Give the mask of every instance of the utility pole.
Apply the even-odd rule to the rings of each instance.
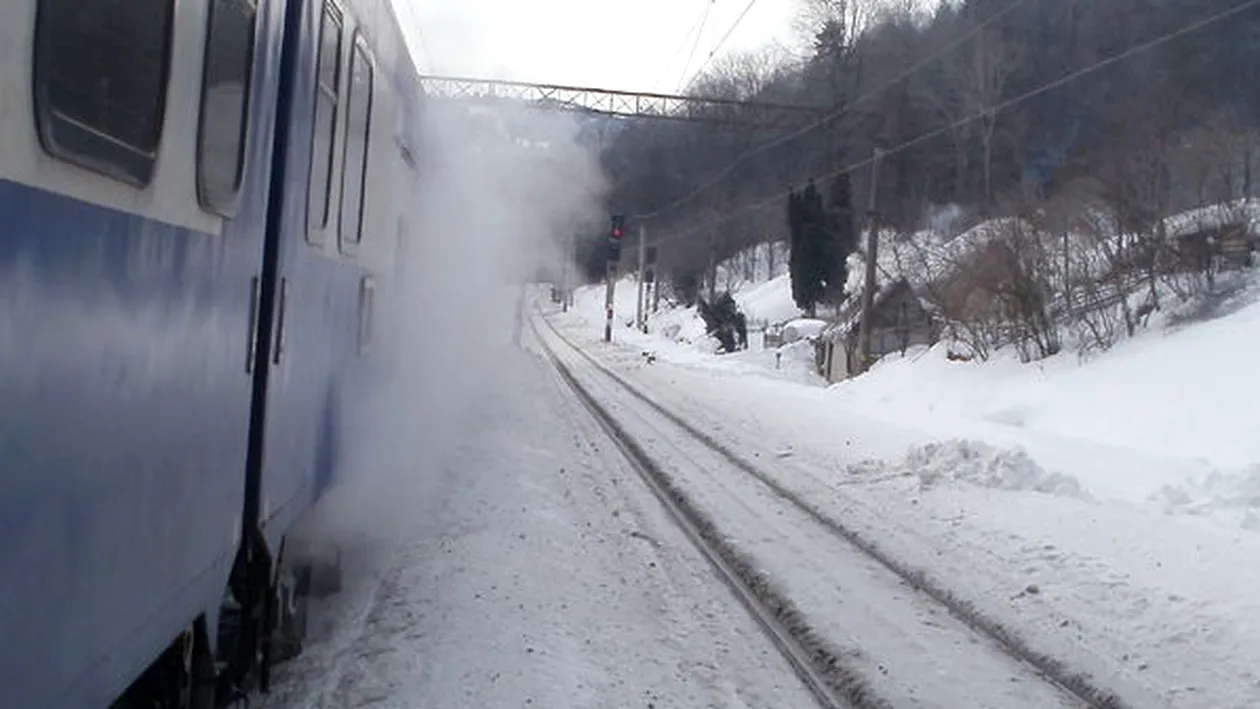
[[[654,299],[651,312],[656,313],[659,296],[659,280],[657,272],[657,247],[648,245],[645,249],[645,267],[643,273],[644,290],[643,301],[644,316],[642,330],[647,334],[648,304],[649,291]]]
[[[568,258],[569,264],[568,275],[564,297],[564,302],[566,310],[574,307],[573,293],[579,281],[579,274],[576,235],[571,233],[569,237]]]
[[[1072,287],[1069,256],[1069,233],[1067,229],[1064,229],[1062,238],[1063,242],[1063,272],[1064,294],[1064,301],[1067,312],[1071,312],[1072,308]]]
[[[715,225],[709,232],[708,247],[708,297],[710,303],[714,302],[716,290],[717,267],[716,244],[716,232],[719,227]]]
[[[573,271],[576,260],[574,252],[574,236],[571,232],[566,235],[564,249],[562,257],[562,277],[561,292],[562,312],[567,312],[570,306],[569,294],[573,286]]]
[[[527,315],[526,310],[528,283],[523,279],[520,285],[516,300],[515,306],[513,340],[515,345],[519,348],[522,346],[522,340],[524,321]]]
[[[871,352],[871,321],[876,289],[876,262],[878,254],[878,229],[877,194],[880,165],[884,151],[877,147],[874,152],[867,210],[868,228],[865,278],[859,328],[858,359],[859,373],[866,371],[870,364]]]
[[[605,300],[606,312],[606,318],[604,332],[604,342],[611,342],[612,336],[612,327],[614,311],[614,289],[617,266],[617,262],[609,258],[606,265],[606,296]]]
[[[645,304],[646,240],[647,236],[645,223],[640,220],[639,229],[637,283],[636,314],[635,321],[636,329],[642,330],[646,327]]]
[[[564,288],[568,288],[568,236],[564,237],[564,244],[559,251],[559,302],[561,302],[561,312],[568,312],[568,296],[564,295]]]
[[[614,313],[614,288],[617,275],[617,265],[620,260],[621,242],[624,235],[624,215],[612,214],[608,246],[609,250],[606,265],[606,296],[605,300],[606,312],[606,317],[604,333],[604,342],[611,342]]]

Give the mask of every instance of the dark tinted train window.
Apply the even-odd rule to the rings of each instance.
[[[325,4],[322,17],[315,97],[315,111],[308,207],[308,239],[314,243],[323,237],[321,230],[327,228],[331,198],[334,140],[339,100],[339,80],[341,68],[342,18],[340,11],[331,4]]]
[[[242,181],[247,130],[256,11],[255,0],[212,0],[207,33],[198,144],[198,194],[201,204],[207,209],[227,216],[234,213],[236,197]]]
[[[43,149],[52,155],[139,186],[147,185],[152,177],[161,135],[168,79],[173,0],[39,0],[36,22],[34,92],[37,128]]]
[[[369,129],[373,86],[373,68],[366,52],[362,45],[355,43],[350,77],[351,83],[348,103],[347,126],[341,203],[340,236],[343,244],[357,244],[361,241],[362,213],[368,154]]]

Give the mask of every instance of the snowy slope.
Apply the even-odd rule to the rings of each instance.
[[[785,321],[799,316],[801,311],[792,299],[790,277],[784,274],[764,282],[747,285],[733,294],[740,308],[751,320],[765,321],[773,324]]]
[[[1233,312],[1211,321],[1149,330],[1084,363],[1067,353],[1036,364],[1022,364],[1009,352],[983,364],[948,361],[943,346],[883,361],[866,376],[838,384],[832,389],[838,405],[915,425],[943,435],[963,435],[1036,446],[1043,438],[1062,448],[1068,441],[1113,449],[1118,456],[1129,450],[1143,463],[1133,466],[1077,468],[1083,484],[1141,499],[1168,485],[1179,487],[1186,503],[1213,493],[1200,484],[1211,476],[1224,505],[1246,514],[1247,489],[1260,492],[1260,407],[1260,377],[1255,374],[1255,353],[1260,351],[1260,306],[1253,290],[1240,295]],[[1199,476],[1200,482],[1186,481],[1187,472]],[[1179,493],[1169,490],[1175,503]]]
[[[813,346],[803,342],[783,347],[781,356],[761,348],[755,321],[778,323],[797,317],[800,313],[791,300],[789,279],[784,275],[759,284],[742,283],[733,296],[750,322],[750,349],[738,353],[718,355],[718,343],[705,335],[705,326],[695,307],[663,308],[649,317],[647,334],[633,329],[636,310],[637,282],[628,277],[619,280],[614,287],[614,340],[632,350],[683,366],[720,369],[737,373],[821,385],[826,382],[816,373],[813,363],[815,356]],[[574,293],[574,308],[565,316],[576,322],[580,322],[597,335],[602,336],[605,319],[606,288],[601,285],[578,288]]]
[[[1001,351],[985,362],[949,361],[945,344],[884,358],[868,374],[831,386],[825,405],[919,430],[925,440],[975,440],[1028,452],[1035,463],[1053,471],[1067,471],[1089,493],[1131,501],[1155,500],[1171,510],[1216,514],[1228,523],[1260,528],[1260,437],[1253,433],[1260,428],[1260,376],[1253,375],[1255,353],[1260,351],[1260,284],[1254,283],[1218,306],[1215,319],[1167,325],[1167,317],[1108,351],[1084,360],[1069,352],[1032,364],[1021,363],[1014,352]],[[724,373],[764,376],[817,386],[825,384],[813,371],[813,349],[806,343],[787,348],[778,362],[771,351],[717,356],[692,308],[660,313],[647,335],[622,327],[615,339],[641,352],[653,352],[665,361]],[[772,281],[755,290],[758,298],[772,301],[771,290],[787,291],[788,285]],[[572,322],[591,322],[593,307],[579,308],[568,316]],[[893,449],[879,455],[898,457],[905,451]]]
[[[791,299],[790,280],[786,274],[764,282],[740,284],[732,294],[743,313],[752,321],[778,323],[800,316],[800,311]],[[668,303],[662,303],[662,309],[651,317],[652,329],[667,328],[672,325],[682,325],[687,327],[681,334],[694,338],[704,334],[695,308],[670,308]],[[630,276],[619,279],[614,290],[615,315],[618,322],[632,322],[636,312],[637,282]],[[603,320],[606,290],[602,284],[577,288],[574,294],[575,307],[588,318]]]
[[[950,362],[945,344],[885,358],[867,375],[835,385],[830,392],[831,405],[921,430],[931,438],[973,439],[1027,450],[1039,465],[1054,470],[1068,470],[1088,492],[1131,500],[1156,499],[1172,508],[1200,512],[1214,507],[1235,523],[1260,526],[1253,500],[1260,489],[1260,411],[1260,376],[1252,376],[1254,353],[1260,351],[1260,284],[1253,284],[1217,307],[1215,319],[1169,327],[1166,317],[1104,353],[1085,361],[1068,352],[1033,364],[1021,363],[1013,352],[997,352],[987,363]],[[773,353],[753,352],[717,356],[694,309],[664,310],[650,321],[649,334],[635,332],[619,316],[615,339],[642,353],[650,352],[671,363],[819,385],[824,383],[813,373],[813,351],[807,344],[789,348],[777,360]],[[758,284],[743,284],[736,297],[746,312],[778,322],[798,315],[790,297],[790,283],[786,275]],[[577,309],[567,317],[594,325],[602,320],[602,289],[579,290]],[[618,284],[618,312],[633,318],[634,282]],[[958,250],[960,242],[982,242],[995,227],[989,223],[967,231],[949,245]],[[1220,210],[1199,210],[1172,218],[1175,223],[1202,222]]]

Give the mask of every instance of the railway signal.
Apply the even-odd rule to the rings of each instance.
[[[617,269],[617,264],[620,260],[621,245],[625,232],[625,214],[612,214],[610,223],[608,260],[606,266],[606,317],[604,333],[604,342],[610,342],[612,334],[612,325],[614,314],[614,287]]]
[[[621,246],[625,231],[624,227],[625,223],[625,216],[620,214],[614,214],[611,218],[611,222],[609,234],[609,260],[615,263],[620,261]]]

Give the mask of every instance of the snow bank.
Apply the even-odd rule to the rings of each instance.
[[[746,286],[735,293],[734,297],[742,312],[746,314],[750,321],[764,321],[770,323],[778,323],[795,318],[801,313],[792,297],[790,275],[783,274],[765,282]]]
[[[719,281],[731,288],[736,302],[749,321],[749,350],[723,354],[716,340],[707,335],[705,325],[696,307],[669,307],[664,301],[659,311],[648,315],[648,333],[633,329],[638,285],[631,275],[620,277],[614,287],[613,340],[637,351],[647,359],[668,361],[673,364],[719,370],[743,375],[762,376],[821,386],[826,382],[815,372],[814,346],[802,340],[772,351],[762,349],[760,325],[790,322],[795,331],[791,340],[815,336],[825,325],[824,321],[799,318],[800,312],[792,300],[790,278],[785,272],[760,282],[738,279],[743,269],[739,255],[719,269]],[[585,327],[602,333],[605,316],[606,286],[599,284],[575,289],[573,312],[559,317],[559,322],[583,321]],[[763,246],[753,275],[763,278],[767,277]],[[776,273],[786,268],[786,250],[777,256]]]
[[[1171,238],[1212,229],[1219,229],[1226,225],[1241,224],[1254,231],[1260,223],[1260,200],[1253,198],[1246,198],[1228,202],[1200,207],[1167,217],[1164,221],[1165,232]]]
[[[1232,305],[1229,313],[1212,320],[1182,324],[1174,328],[1154,328],[1086,361],[1067,353],[1033,364],[1022,364],[1012,352],[999,352],[986,363],[949,361],[944,345],[883,359],[866,375],[831,387],[836,403],[849,410],[909,424],[940,437],[963,437],[1026,447],[1039,462],[1074,473],[1096,494],[1102,486],[1141,500],[1166,485],[1186,481],[1186,475],[1245,470],[1260,461],[1260,376],[1255,375],[1255,353],[1260,350],[1260,303]],[[1109,450],[1082,468],[1058,453],[1087,444]],[[1124,457],[1142,465],[1122,465]]]
[[[784,324],[782,332],[785,341],[790,342],[816,337],[826,328],[828,323],[823,320],[807,318],[796,318]]]
[[[1030,491],[1081,499],[1090,499],[1076,478],[1044,469],[1021,448],[1001,448],[977,440],[955,439],[918,445],[910,449],[900,462],[866,461],[850,471],[866,477],[914,476],[918,478],[922,489],[953,483],[962,483],[984,488],[1002,490]]]
[[[1179,513],[1217,516],[1235,520],[1245,529],[1260,531],[1260,463],[1240,473],[1211,472],[1205,475],[1195,476],[1180,485],[1167,485],[1151,498],[1163,503],[1168,513]]]
[[[1094,497],[1163,503],[1183,495],[1191,502],[1167,503],[1183,514],[1220,501],[1199,484],[1221,470],[1234,476],[1260,462],[1260,377],[1252,375],[1255,352],[1260,351],[1260,276],[1246,272],[1238,277],[1252,282],[1209,313],[1164,318],[1137,335],[1085,360],[1069,352],[1032,364],[1022,363],[1013,351],[998,351],[986,362],[950,361],[946,344],[885,356],[868,374],[829,387],[825,404],[837,410],[913,429],[923,436],[877,456],[889,461],[905,453],[909,445],[934,440],[981,441],[1000,448],[1019,449],[1040,466],[1069,473]],[[614,339],[637,350],[654,353],[658,360],[730,375],[781,380],[817,387],[827,385],[815,372],[814,351],[807,341],[775,350],[760,350],[755,332],[748,351],[719,356],[694,308],[667,309],[652,317],[648,335],[630,329],[636,284],[627,278],[617,285],[618,314]],[[801,323],[791,302],[789,278],[781,276],[736,294],[741,306],[753,318]],[[576,314],[592,332],[602,331],[603,288],[595,287],[579,291]],[[1236,505],[1221,513],[1236,517],[1244,507]],[[790,398],[806,396],[798,390]]]

